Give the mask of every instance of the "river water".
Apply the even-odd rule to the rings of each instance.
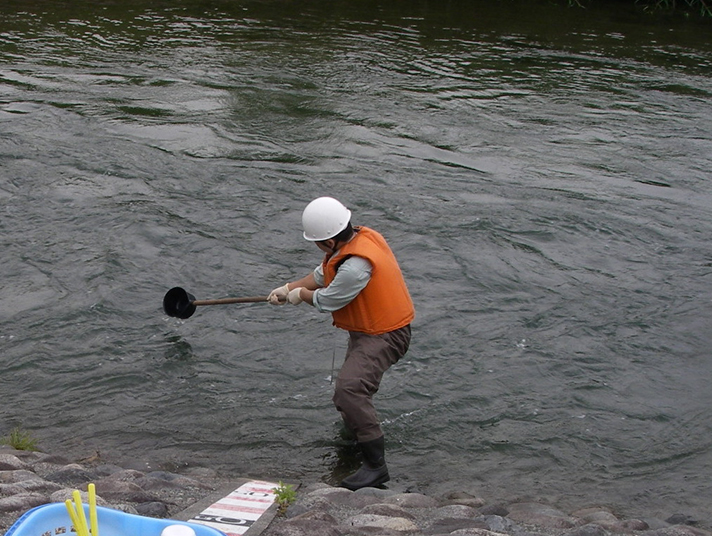
[[[709,524],[712,492],[712,193],[712,52],[707,21],[646,15],[631,6],[575,8],[540,1],[170,1],[4,0],[0,12],[0,224],[3,260],[0,270],[0,434],[20,425],[39,439],[41,449],[76,459],[99,451],[104,460],[150,468],[205,465],[229,475],[334,482],[354,466],[340,444],[337,414],[331,406],[332,360],[339,366],[347,339],[313,308],[257,304],[202,307],[187,321],[168,318],[160,308],[164,292],[179,284],[200,298],[260,295],[311,270],[321,260],[318,250],[300,237],[300,211],[314,196],[333,195],[353,209],[354,222],[375,227],[387,237],[400,260],[418,311],[411,350],[386,376],[376,403],[384,422],[393,487],[436,494],[463,488],[493,501],[534,498],[565,508],[605,503],[627,517],[687,513]]]

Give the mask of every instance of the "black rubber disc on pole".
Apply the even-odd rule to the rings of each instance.
[[[164,311],[168,316],[175,317],[182,319],[186,319],[190,317],[194,314],[196,307],[193,303],[195,297],[187,292],[182,287],[174,287],[167,292],[163,300],[163,307]]]

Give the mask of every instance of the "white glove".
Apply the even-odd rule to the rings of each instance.
[[[287,296],[287,300],[290,304],[297,305],[301,303],[303,301],[300,295],[300,292],[302,288],[301,286],[290,291]]]
[[[289,292],[288,283],[282,286],[271,291],[269,295],[267,300],[270,304],[275,305],[283,305],[287,303],[287,297],[290,291]]]

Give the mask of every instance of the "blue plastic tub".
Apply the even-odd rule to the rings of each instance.
[[[171,525],[186,525],[193,529],[197,536],[226,536],[222,531],[199,524],[167,519],[159,519],[124,513],[120,511],[103,507],[96,507],[97,515],[99,536],[161,536],[163,529]],[[64,503],[52,503],[37,507],[27,512],[14,523],[4,536],[76,536],[68,513]],[[89,510],[88,505],[83,505],[87,519],[89,518]]]

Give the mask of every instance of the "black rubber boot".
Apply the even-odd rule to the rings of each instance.
[[[359,444],[364,460],[362,466],[352,475],[346,478],[342,481],[341,486],[354,491],[361,488],[378,486],[390,480],[390,479],[384,455],[385,451],[385,445],[384,438],[382,435],[380,438]]]

